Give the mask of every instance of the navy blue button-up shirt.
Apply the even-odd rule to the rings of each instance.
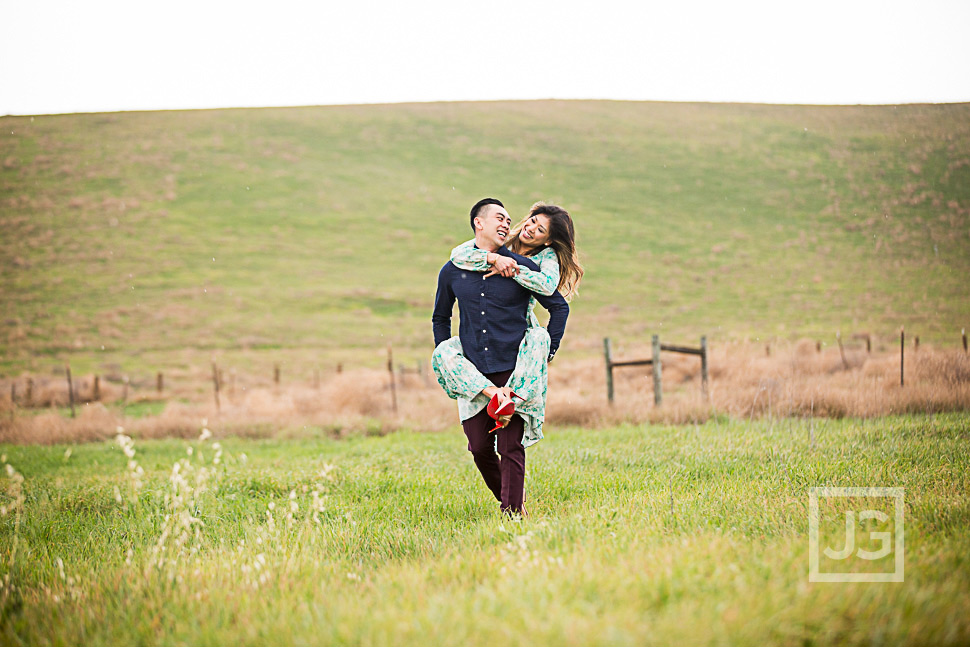
[[[451,337],[451,322],[453,306],[457,299],[459,306],[459,334],[464,354],[484,375],[514,369],[520,343],[528,326],[528,305],[531,296],[551,313],[547,328],[551,340],[550,355],[555,353],[561,341],[569,311],[568,305],[559,292],[546,296],[531,292],[512,279],[496,275],[485,278],[485,273],[459,269],[449,261],[440,270],[432,320],[435,346]],[[496,251],[535,271],[540,269],[530,258],[509,252],[504,246]]]

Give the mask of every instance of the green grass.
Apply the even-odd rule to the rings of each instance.
[[[437,271],[453,245],[469,237],[465,213],[483,195],[498,195],[519,215],[537,198],[560,202],[573,213],[588,276],[574,304],[565,347],[575,354],[598,352],[602,335],[643,340],[654,331],[673,341],[810,336],[832,341],[835,332],[869,331],[887,340],[902,325],[927,342],[954,345],[970,319],[965,280],[970,268],[970,106],[813,107],[552,101],[548,102],[462,103],[20,117],[0,117],[0,373],[51,372],[69,360],[78,374],[117,366],[134,375],[183,365],[204,366],[214,354],[226,366],[261,371],[278,362],[303,375],[316,365],[381,365],[384,345],[393,343],[402,361],[427,356],[431,343],[429,320]]]
[[[458,434],[394,434],[386,437],[304,438],[285,441],[226,438],[218,465],[212,442],[138,441],[135,459],[145,472],[137,501],[133,501],[127,459],[115,444],[3,447],[7,460],[23,477],[23,507],[0,518],[0,573],[5,579],[0,631],[8,644],[496,644],[782,644],[786,645],[963,644],[970,640],[968,492],[970,470],[966,414],[860,420],[717,420],[698,426],[558,430],[529,452],[528,505],[532,516],[521,523],[500,519]],[[905,488],[905,583],[815,584],[808,582],[808,490],[815,486],[892,486]],[[7,507],[17,499],[15,482],[3,475]],[[177,522],[187,512],[199,520],[182,537]],[[172,466],[183,458],[179,473],[189,485],[173,490]],[[152,566],[153,550],[160,545],[164,563]]]
[[[127,417],[138,418],[160,415],[167,405],[166,401],[157,400],[159,401],[143,401],[123,404],[119,408],[122,415]]]
[[[133,418],[141,418],[159,416],[171,400],[147,400],[132,402],[118,402],[102,404],[107,410],[116,412],[119,416]],[[39,416],[54,413],[66,419],[71,417],[71,408],[67,405],[57,407],[44,407],[28,408],[19,410],[20,415]],[[79,415],[89,403],[81,403],[75,406],[75,416]],[[186,402],[183,400],[177,400],[173,398],[172,400]],[[105,430],[106,432],[114,430]]]

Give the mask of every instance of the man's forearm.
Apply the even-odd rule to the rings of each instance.
[[[447,339],[451,337],[451,322],[455,296],[447,281],[444,267],[439,274],[438,283],[432,317],[431,316],[435,347]]]
[[[564,333],[569,312],[569,306],[563,299],[561,302],[549,307],[550,316],[547,327],[550,338],[550,355],[553,355],[557,351]]]
[[[437,347],[441,342],[451,338],[451,327],[450,318],[446,321],[440,321],[437,317],[433,316],[432,319],[433,331],[435,347]]]

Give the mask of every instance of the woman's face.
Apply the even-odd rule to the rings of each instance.
[[[548,243],[550,236],[550,224],[549,219],[544,213],[530,216],[519,232],[519,239],[520,243],[530,248],[540,247]]]

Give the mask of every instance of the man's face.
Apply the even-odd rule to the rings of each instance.
[[[497,248],[505,244],[511,227],[511,219],[505,209],[497,205],[491,204],[485,206],[475,220],[477,233],[476,238],[480,237],[483,242],[489,243]]]

